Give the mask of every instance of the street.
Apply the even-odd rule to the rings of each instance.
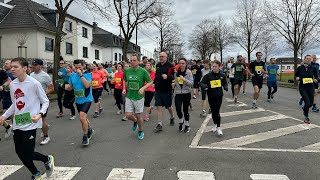
[[[112,180],[125,179],[136,180],[140,179],[149,180],[185,180],[189,179],[200,180],[234,180],[265,179],[283,180],[287,179],[294,180],[320,180],[319,164],[320,160],[320,130],[319,113],[310,112],[311,125],[304,125],[302,111],[298,104],[300,96],[298,90],[279,87],[274,101],[270,103],[266,101],[267,88],[264,84],[259,100],[257,101],[258,109],[251,109],[252,86],[250,81],[247,85],[247,95],[240,93],[238,103],[234,105],[230,90],[225,94],[221,110],[223,137],[218,137],[211,132],[212,120],[209,115],[205,118],[200,118],[201,106],[201,96],[192,101],[193,109],[190,113],[190,121],[191,129],[190,133],[178,132],[178,119],[175,114],[176,119],[174,127],[169,125],[169,119],[168,112],[164,110],[163,131],[155,134],[153,130],[157,123],[155,108],[150,117],[150,121],[144,123],[145,139],[137,140],[137,133],[131,130],[132,122],[126,121],[121,121],[122,115],[116,115],[117,108],[114,104],[114,99],[104,92],[102,103],[104,108],[101,116],[97,118],[92,118],[94,105],[92,105],[89,114],[90,120],[95,133],[88,147],[82,147],[81,143],[82,137],[82,131],[79,119],[69,120],[69,111],[65,110],[65,116],[59,119],[55,118],[58,109],[56,101],[50,104],[49,111],[47,119],[50,125],[49,133],[51,140],[49,144],[40,147],[40,131],[38,129],[36,151],[46,154],[52,154],[55,158],[55,172],[51,178],[44,179],[65,180],[69,179],[76,180]],[[0,179],[11,180],[19,180],[30,179],[31,175],[16,155],[12,137],[4,140],[4,128],[0,128],[0,133],[2,141],[0,141]],[[42,163],[36,162],[37,167],[43,174],[45,169]]]

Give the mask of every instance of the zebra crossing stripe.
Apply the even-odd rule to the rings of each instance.
[[[251,135],[244,136],[237,138],[235,138],[219,142],[212,143],[208,145],[204,145],[206,146],[215,147],[219,147],[234,148],[254,143],[282,136],[286,135],[303,131],[317,127],[316,125],[308,124],[310,125],[304,124],[301,124],[293,126],[278,129],[270,131],[260,133]]]
[[[2,180],[14,173],[14,172],[18,170],[22,167],[24,166],[21,165],[0,165],[0,180]]]
[[[233,116],[238,115],[253,113],[265,111],[266,110],[262,108],[258,108],[256,109],[252,109],[246,110],[236,111],[221,113],[220,114],[221,117]]]
[[[251,174],[250,177],[252,180],[290,180],[286,175],[282,175],[266,174]]]
[[[296,150],[310,150],[319,151],[320,149],[320,142],[318,142],[313,144],[312,144],[302,147]]]
[[[42,177],[43,180],[70,180],[79,172],[81,168],[79,167],[56,167],[55,166],[54,171],[51,177],[46,177],[46,174],[43,174]]]
[[[180,171],[177,173],[178,179],[179,180],[215,180],[214,173],[210,172],[198,171]]]
[[[144,175],[145,169],[129,169],[113,168],[106,180],[129,180],[127,179],[134,180],[142,180]]]
[[[288,118],[290,118],[290,117],[280,114],[279,115],[269,116],[259,118],[255,118],[246,120],[233,122],[229,123],[221,124],[221,126],[223,129],[227,129],[239,127],[244,126],[255,124],[266,122],[277,120]],[[206,133],[212,131],[213,126],[208,126],[205,131]]]

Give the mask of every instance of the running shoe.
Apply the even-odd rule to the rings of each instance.
[[[271,100],[269,99],[267,99],[267,102],[271,102]]]
[[[138,126],[138,123],[136,122],[134,122],[132,128],[133,131],[137,131],[136,130]]]
[[[274,100],[274,96],[272,92],[270,96],[272,100],[273,98]]]
[[[117,111],[116,115],[117,114],[118,115],[122,114],[122,111],[121,110]]]
[[[310,124],[310,119],[307,117],[305,117],[304,123],[309,124]]]
[[[162,125],[160,124],[158,124],[155,129],[155,131],[156,133],[162,131]]]
[[[5,130],[5,139],[10,137],[13,132],[13,126],[12,125],[8,125],[11,126],[9,128]]]
[[[103,108],[100,108],[99,110],[99,114],[100,116],[103,111]]]
[[[222,129],[219,127],[217,127],[217,134],[218,136],[222,136],[223,134]]]
[[[256,104],[257,103],[252,103],[252,107],[253,109],[257,109],[258,108]]]
[[[214,124],[212,130],[214,133],[217,131],[217,124]]]
[[[82,145],[84,146],[88,146],[89,144],[89,140],[88,136],[83,135],[85,136],[83,136]]]
[[[46,175],[48,177],[50,177],[54,171],[54,157],[51,155],[48,156],[48,161],[49,162],[45,163]]]
[[[87,135],[89,140],[90,139],[93,137],[94,131],[92,128],[89,128],[88,131]]]
[[[38,172],[30,178],[32,179],[30,180],[42,180],[42,178],[40,172]]]
[[[201,115],[200,113],[200,117],[206,117],[207,113],[205,111],[202,111]]]
[[[99,117],[99,115],[100,117],[99,112],[95,112],[93,116],[95,118]]]
[[[120,120],[125,121],[127,121],[128,120],[126,116],[125,116]]]
[[[138,134],[138,139],[142,140],[143,138],[144,140],[144,132],[143,131],[139,131]]]
[[[70,117],[69,120],[75,120],[76,118],[76,116],[74,115]]]
[[[170,125],[173,126],[174,124],[174,119],[176,118],[173,117],[171,118],[170,119]]]
[[[193,99],[196,99],[197,98],[195,94],[193,97]]]
[[[319,112],[319,110],[317,106],[316,105],[312,107],[312,111],[315,112]]]
[[[50,137],[43,137],[42,142],[41,140],[40,145],[44,145],[49,143],[50,139]]]
[[[61,112],[59,112],[56,116],[56,118],[60,118],[63,117],[63,113]]]
[[[179,131],[182,131],[183,129],[183,124],[185,123],[179,123]]]
[[[185,126],[184,131],[184,133],[186,133],[190,132],[190,126]]]
[[[234,103],[237,103],[237,96],[235,96],[234,101]]]

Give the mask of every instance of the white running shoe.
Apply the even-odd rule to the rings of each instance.
[[[68,119],[71,120],[75,120],[76,118],[75,114],[74,116],[72,116]]]
[[[118,115],[122,114],[122,111],[121,110],[117,111],[116,115],[117,114]]]
[[[220,127],[217,127],[217,134],[218,136],[222,136],[223,134],[223,133]]]
[[[14,126],[10,125],[10,128],[5,130],[5,138],[9,138],[10,136],[13,132],[13,127]]]
[[[214,124],[213,128],[212,129],[213,132],[215,133],[217,130],[217,124]]]
[[[44,145],[48,143],[49,143],[50,139],[50,137],[44,137],[42,141],[41,140],[40,145]]]

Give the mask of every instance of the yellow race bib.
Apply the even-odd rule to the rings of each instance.
[[[311,78],[303,78],[302,81],[303,79],[303,84],[306,84],[313,83],[313,79]]]
[[[256,66],[255,69],[256,71],[260,71],[263,70],[263,66]]]
[[[178,82],[179,84],[183,84],[185,82],[179,77],[177,77]]]
[[[214,80],[210,81],[211,88],[217,88],[221,87],[221,80],[220,79],[218,80]]]
[[[99,82],[98,84],[98,81],[92,81],[92,85],[93,87],[98,86]]]
[[[121,78],[115,78],[116,83],[120,83],[121,82]]]
[[[197,72],[197,70],[195,68],[193,71],[192,69],[192,74],[196,74]]]

